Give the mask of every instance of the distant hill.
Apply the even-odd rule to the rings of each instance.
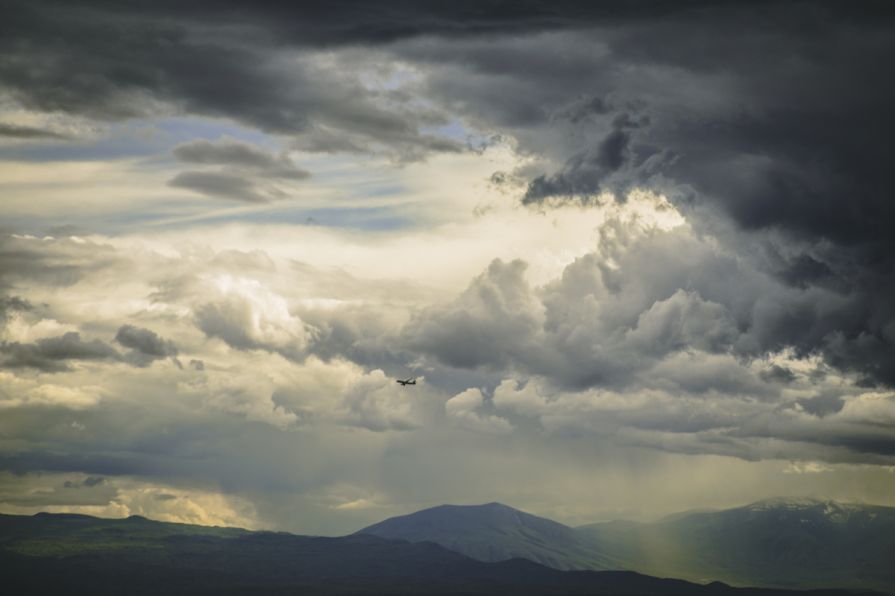
[[[0,566],[4,594],[34,596],[63,594],[86,595],[286,595],[459,594],[582,595],[586,594],[664,596],[795,596],[791,591],[738,589],[718,583],[702,586],[678,580],[658,579],[630,572],[558,571],[520,558],[498,563],[482,563],[429,542],[412,543],[365,535],[330,538],[162,523],[135,517],[118,520],[99,519],[87,516],[41,514],[29,517],[0,515]],[[818,591],[813,596],[843,596],[842,591]]]
[[[854,588],[870,588],[895,591],[895,508],[841,503],[826,500],[800,499],[770,499],[743,507],[720,511],[698,512],[670,517],[652,524],[612,523],[594,524],[577,528],[578,533],[624,564],[620,567],[646,573],[701,581],[709,578],[741,585],[760,585],[790,587],[840,586]]]
[[[895,508],[841,504],[836,502],[805,499],[772,499],[739,508],[721,511],[700,511],[677,514],[654,523],[610,522],[572,528],[495,503],[477,506],[443,506],[389,519],[359,531],[362,533],[417,542],[428,540],[482,561],[498,561],[520,556],[558,569],[624,569],[664,577],[672,577],[701,582],[722,581],[734,584],[798,588],[834,586],[895,591]]]
[[[403,516],[391,518],[363,529],[357,533],[413,542],[431,541],[452,550],[482,561],[494,562],[519,557],[559,569],[612,569],[614,562],[602,556],[594,550],[589,538],[562,524],[526,513],[498,503],[474,506],[443,505]]]

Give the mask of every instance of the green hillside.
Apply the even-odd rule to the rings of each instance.
[[[63,556],[92,553],[104,553],[118,551],[145,551],[147,556],[156,551],[161,551],[173,541],[192,537],[198,539],[227,539],[248,535],[248,530],[161,522],[150,520],[140,516],[132,516],[125,519],[103,519],[85,515],[39,513],[33,517],[0,515],[0,550],[31,556]]]

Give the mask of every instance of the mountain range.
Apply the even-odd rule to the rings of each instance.
[[[613,562],[595,550],[589,536],[557,522],[529,514],[498,503],[476,506],[444,505],[420,511],[409,515],[391,518],[363,529],[359,533],[412,542],[430,541],[481,561],[494,562],[519,557],[558,569],[614,569]]]
[[[573,528],[496,503],[473,506],[441,506],[389,519],[363,529],[358,533],[414,542],[430,541],[478,560],[494,562],[520,557],[557,569],[630,570],[656,576],[678,578],[696,582],[722,581],[730,584],[802,589],[834,586],[853,589],[870,589],[895,592],[895,508],[806,499],[771,499],[732,509],[677,514],[652,523],[620,521],[590,524]]]
[[[730,510],[679,514],[653,523],[613,522],[571,527],[496,503],[476,506],[446,505],[383,521],[349,536],[331,538],[159,522],[136,516],[123,519],[104,519],[74,514],[0,515],[0,564],[4,593],[15,594],[322,594],[504,594],[539,595],[558,594],[738,596],[793,596],[792,588],[817,588],[808,595],[842,595],[872,590],[893,592],[895,580],[891,567],[895,550],[895,509],[821,501],[772,500]]]

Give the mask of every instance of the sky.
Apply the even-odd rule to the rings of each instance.
[[[338,536],[388,517],[443,503],[503,503],[572,525],[614,519],[651,519],[687,509],[732,507],[769,497],[788,496],[895,505],[895,218],[891,158],[895,96],[895,25],[883,2],[775,2],[355,1],[291,3],[10,0],[0,10],[0,512],[68,511]]]

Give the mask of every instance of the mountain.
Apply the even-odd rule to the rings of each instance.
[[[359,534],[336,539],[164,523],[137,517],[117,520],[99,519],[87,516],[39,514],[31,517],[0,515],[0,566],[5,594],[37,596],[54,594],[128,595],[286,595],[461,594],[582,595],[586,594],[664,596],[797,596],[789,591],[733,588],[720,583],[700,585],[678,580],[658,579],[631,572],[558,571],[520,558],[493,564],[477,561],[429,542],[412,543]],[[811,596],[846,596],[844,592],[824,589]]]
[[[720,511],[695,511],[673,515],[654,523],[610,522],[572,528],[495,503],[478,506],[442,506],[383,521],[359,532],[414,542],[431,541],[481,561],[498,561],[520,556],[558,569],[623,570],[700,582],[721,581],[737,585],[801,588],[832,586],[895,591],[895,508],[840,503],[807,499],[771,499],[744,507]]]
[[[827,500],[801,499],[771,499],[734,509],[676,515],[651,524],[615,523],[594,524],[577,528],[577,532],[623,563],[621,567],[645,573],[701,581],[709,578],[740,585],[759,585],[785,587],[837,586],[895,591],[895,508],[841,503]]]
[[[588,538],[569,527],[551,520],[535,516],[498,503],[490,503],[485,505],[469,506],[443,505],[403,516],[394,517],[362,529],[357,533],[413,542],[430,541],[478,560],[490,562],[501,561],[517,557],[531,560],[556,569],[611,569],[614,562],[595,551]]]

